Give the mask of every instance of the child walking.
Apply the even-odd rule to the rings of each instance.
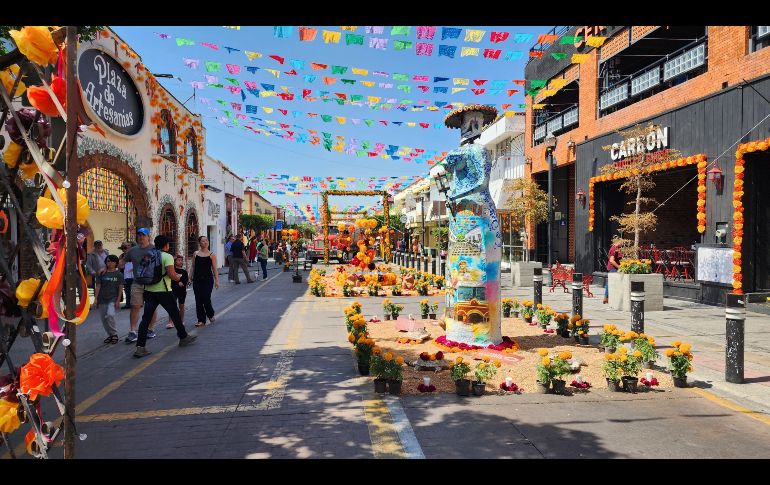
[[[118,255],[108,255],[105,261],[106,269],[95,277],[95,308],[101,308],[101,319],[105,330],[108,336],[103,343],[114,344],[118,344],[118,338],[116,325],[114,317],[116,311],[120,309],[120,300],[123,290],[124,279],[123,275],[117,268],[119,260]]]
[[[181,255],[177,255],[174,260],[175,264],[174,270],[181,277],[179,281],[172,283],[172,291],[177,301],[181,320],[184,322],[185,312],[185,302],[189,280],[188,274],[184,267],[184,257]],[[170,319],[165,328],[169,329],[175,328],[173,323]]]

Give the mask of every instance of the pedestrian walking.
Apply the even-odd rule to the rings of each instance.
[[[216,257],[209,249],[209,239],[205,236],[198,237],[199,250],[194,253],[193,258],[190,275],[196,302],[196,310],[197,320],[196,327],[204,326],[207,318],[211,323],[215,322],[214,314],[215,314],[211,301],[211,295],[213,288],[218,288],[219,286]]]
[[[267,272],[268,250],[268,246],[265,240],[263,238],[257,247],[258,255],[258,261],[260,265],[262,270],[263,280],[267,280]]]
[[[123,289],[123,275],[117,268],[120,259],[115,255],[107,255],[105,262],[105,270],[96,276],[95,286],[94,307],[101,310],[101,318],[104,328],[107,333],[107,337],[103,343],[115,344],[119,341],[115,319],[115,313],[120,307],[120,299]]]
[[[612,244],[609,250],[608,255],[608,260],[606,268],[607,268],[608,274],[612,272],[617,272],[620,266],[620,260],[622,259],[622,255],[617,245],[616,244]],[[609,279],[608,276],[605,280],[605,292],[603,301],[603,305],[608,303],[608,283]]]
[[[185,303],[189,281],[188,273],[184,268],[184,257],[181,255],[177,255],[174,259],[174,269],[176,273],[180,275],[180,280],[172,284],[172,292],[177,301],[180,317],[183,323],[185,316]],[[170,319],[166,326],[167,329],[175,328],[173,323]]]
[[[139,326],[137,344],[134,357],[139,358],[152,353],[145,348],[150,320],[152,319],[158,306],[162,306],[167,312],[176,329],[179,340],[179,346],[184,347],[193,342],[198,337],[192,334],[188,334],[180,317],[176,302],[171,290],[172,282],[180,282],[181,276],[174,270],[174,258],[168,253],[169,245],[169,239],[163,235],[157,235],[154,241],[155,247],[149,250],[140,264],[135,270],[135,281],[144,285],[144,293],[145,307],[142,320]]]
[[[249,266],[250,266],[254,263],[257,258],[257,236],[255,235],[250,239],[249,246]]]
[[[245,248],[241,237],[235,239],[231,246],[231,259],[233,268],[235,284],[240,284],[238,269],[242,268],[245,274],[248,283],[252,283],[256,280],[251,277],[248,269],[244,253]]]
[[[120,247],[122,253],[119,258],[118,268],[123,272],[125,296],[125,304],[122,308],[127,309],[131,307],[131,288],[133,281],[133,263],[126,261],[126,253],[133,245],[125,241]]]
[[[137,228],[136,238],[137,246],[132,247],[126,252],[125,261],[132,264],[134,280],[132,283],[131,294],[130,329],[125,341],[128,344],[136,342],[138,338],[137,328],[141,309],[144,304],[144,285],[136,281],[136,273],[140,265],[145,258],[154,248],[150,241],[150,231],[146,228]],[[156,321],[156,315],[153,315],[147,335],[147,338],[154,338],[156,335],[154,328]]]
[[[232,261],[232,245],[236,238],[231,234],[227,236],[227,241],[224,247],[225,249],[225,261],[228,266],[228,282],[234,282],[234,265]]]
[[[96,240],[94,243],[94,250],[86,256],[86,267],[91,278],[91,287],[94,288],[96,276],[105,270],[105,263],[106,257],[110,254],[107,250],[103,248],[103,244],[101,240]]]

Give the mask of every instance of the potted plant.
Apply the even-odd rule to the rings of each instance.
[[[438,304],[439,306],[438,301],[435,301],[430,305],[430,309],[429,318],[433,320],[436,320],[437,316]]]
[[[403,311],[404,307],[404,305],[392,304],[391,309],[392,320],[397,320],[401,311]]]
[[[633,348],[641,352],[644,365],[645,368],[652,369],[654,364],[659,356],[660,356],[654,345],[655,345],[654,337],[646,335],[643,333],[633,340]]]
[[[619,349],[620,355],[620,367],[622,371],[622,380],[624,388],[628,392],[636,393],[638,381],[637,373],[641,370],[642,364],[642,354],[640,351],[636,350],[629,354],[624,346]]]
[[[551,393],[551,385],[554,375],[552,366],[553,364],[552,359],[548,355],[549,353],[547,349],[542,348],[537,351],[541,358],[536,367],[537,381],[536,389],[539,394],[546,394]]]
[[[522,310],[521,313],[524,318],[525,322],[532,324],[532,318],[534,314],[534,302],[530,300],[525,300],[521,302],[522,306]]]
[[[384,317],[385,320],[390,320],[391,318],[392,308],[393,304],[390,300],[386,298],[383,302],[382,305]]]
[[[550,307],[546,305],[538,304],[536,312],[538,321],[542,329],[546,329],[552,318],[555,313]]]
[[[375,283],[368,285],[368,292],[369,296],[378,296],[380,288],[381,288],[379,284]]]
[[[372,370],[378,379],[387,381],[387,387],[390,394],[396,395],[400,394],[403,377],[402,368],[404,361],[403,357],[395,355],[391,352],[376,354],[372,362]],[[382,384],[380,384],[380,389],[382,389]]]
[[[687,387],[687,373],[692,370],[691,361],[693,357],[690,344],[685,344],[678,341],[672,343],[673,349],[666,349],[665,354],[669,359],[669,368],[674,381],[674,386],[682,388]]]
[[[590,320],[581,318],[572,323],[572,334],[578,342],[582,345],[588,345],[589,341],[588,335],[590,326]]]
[[[360,314],[362,309],[362,306],[360,302],[356,301],[354,301],[350,306],[355,312],[356,313]]]
[[[503,318],[507,318],[511,317],[511,312],[513,305],[512,299],[510,298],[504,298],[503,297],[502,302]]]
[[[470,371],[470,366],[464,362],[462,357],[458,357],[455,362],[456,363],[451,364],[451,379],[455,382],[457,395],[462,396],[470,396],[470,380],[466,377],[468,372]]]
[[[372,355],[370,367],[370,371],[375,377],[374,382],[375,392],[379,393],[383,393],[387,391],[388,377],[388,369],[380,348],[375,346],[372,350]]]
[[[428,296],[429,292],[430,286],[428,282],[423,280],[416,284],[417,291],[420,296]]]
[[[564,394],[564,390],[566,385],[566,381],[559,378],[570,373],[571,371],[569,361],[572,357],[571,353],[567,351],[560,352],[552,358],[551,366],[552,382],[553,390],[555,394]]]
[[[489,357],[484,357],[482,362],[478,363],[475,367],[475,379],[472,384],[472,391],[475,396],[480,396],[484,395],[486,382],[495,376],[497,372],[497,368],[501,365],[499,361],[492,363],[489,362]]]
[[[621,262],[617,272],[608,273],[608,282],[609,308],[625,311],[630,311],[631,306],[630,302],[631,282],[643,282],[645,293],[645,311],[656,311],[663,310],[663,273],[652,273],[652,265],[650,260],[643,260],[624,258]]]
[[[557,332],[560,336],[565,338],[569,338],[570,334],[568,329],[569,319],[568,315],[564,313],[560,313],[554,316],[554,320],[557,326]]]
[[[359,373],[364,376],[369,375],[372,352],[374,345],[374,340],[368,337],[365,333],[361,333],[354,344],[356,353]]]
[[[605,353],[605,359],[602,365],[602,370],[607,381],[609,391],[620,392],[621,369],[620,364],[619,355],[615,353]]]
[[[603,331],[600,335],[600,341],[601,345],[605,348],[605,352],[610,354],[614,353],[620,344],[620,337],[623,332],[616,328],[615,324],[604,324]]]
[[[401,296],[402,294],[402,287],[400,284],[396,284],[392,286],[391,289],[392,296]]]
[[[422,319],[427,319],[429,314],[430,309],[430,305],[427,299],[424,299],[420,301],[421,316]]]
[[[521,308],[521,304],[517,298],[514,298],[512,304],[512,309],[513,317],[518,318],[520,313]]]

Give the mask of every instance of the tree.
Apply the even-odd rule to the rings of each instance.
[[[624,256],[637,259],[639,255],[640,236],[644,233],[654,231],[657,223],[657,218],[653,211],[647,212],[643,211],[643,205],[655,203],[654,199],[642,196],[656,185],[650,174],[650,168],[654,165],[664,163],[681,158],[681,153],[674,149],[659,150],[653,158],[645,149],[639,149],[633,156],[623,159],[622,163],[604,165],[601,169],[602,175],[611,175],[619,174],[626,179],[619,188],[632,197],[627,204],[634,208],[633,212],[623,213],[618,216],[613,216],[609,219],[619,223],[619,234],[613,236],[612,243],[618,247]],[[617,131],[623,138],[625,146],[636,147],[647,147],[662,135],[661,127],[651,123],[647,125],[637,125],[626,130]],[[614,150],[612,144],[601,147],[606,151]],[[626,234],[633,234],[633,239],[625,238]]]
[[[447,227],[437,227],[431,229],[431,233],[436,239],[440,250],[446,250],[448,242],[448,235],[449,231]]]
[[[511,211],[512,230],[521,227],[527,228],[541,223],[547,221],[548,217],[548,196],[546,191],[544,191],[534,179],[520,178],[515,180],[512,189],[512,193],[504,205],[505,208]],[[553,196],[553,209],[557,208],[557,199]]]
[[[256,234],[260,234],[263,231],[271,229],[274,227],[274,222],[272,217],[268,215],[258,214],[241,214],[239,217],[239,226],[244,229],[244,232],[251,230],[255,231]]]

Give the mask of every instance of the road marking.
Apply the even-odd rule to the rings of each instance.
[[[394,425],[392,419],[389,409],[385,402],[380,396],[372,398],[364,398],[363,402],[366,422],[368,429],[372,446],[372,450],[375,459],[382,459],[405,458],[407,457]],[[372,393],[371,389],[362,385],[362,393]],[[369,380],[365,379],[365,384],[369,384]]]
[[[386,396],[385,400],[390,411],[390,414],[393,419],[393,424],[403,447],[407,459],[425,459],[424,455],[409,420],[404,411],[398,398],[391,396]]]
[[[76,416],[75,420],[77,424],[78,419],[77,415],[84,412],[96,403],[121,386],[126,382],[156,362],[172,349],[179,344],[174,343],[154,353],[149,357],[138,365],[77,405],[75,411]],[[221,316],[227,313],[238,304],[251,296],[256,292],[282,273],[278,273],[265,281],[254,289],[220,312],[216,316]],[[24,443],[20,443],[13,451],[20,457],[25,451]],[[60,415],[54,422],[54,426],[58,426],[62,419]],[[2,457],[3,459],[10,458],[10,454],[7,451]]]
[[[763,413],[746,408],[735,403],[720,397],[706,390],[698,388],[690,388],[689,390],[717,404],[740,413],[757,420],[765,424],[770,425],[770,417]]]

